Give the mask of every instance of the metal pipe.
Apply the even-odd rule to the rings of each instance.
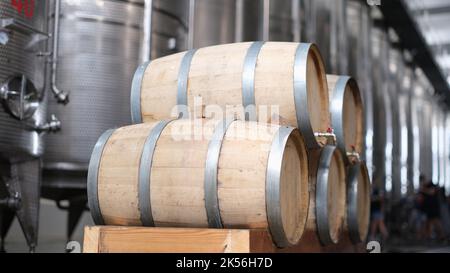
[[[196,8],[195,0],[190,0],[189,5],[189,21],[188,46],[188,50],[190,50],[194,48],[194,38],[195,20],[195,6]]]
[[[326,138],[328,143],[328,144],[332,145],[336,145],[337,141],[337,139],[336,134],[328,132],[325,133],[321,132],[317,132],[313,135],[317,138]]]
[[[300,0],[292,0],[292,6],[291,4],[292,12],[292,23],[293,41],[296,42],[300,42],[302,37],[301,36],[301,30],[302,32],[301,25],[301,20],[300,15],[301,17],[300,8]]]
[[[69,93],[65,92],[57,87],[57,66],[58,56],[59,38],[60,12],[60,8],[61,0],[55,0],[54,26],[53,33],[53,46],[52,63],[52,67],[51,88],[54,95],[58,103],[67,104],[69,101]]]
[[[152,16],[153,0],[145,0],[144,20],[143,23],[143,35],[141,59],[141,63],[143,63],[147,62],[151,60],[152,42]]]
[[[262,5],[260,5],[260,19],[259,23],[260,29],[260,40],[264,41],[268,41],[270,37],[269,38],[269,34],[270,8],[270,0],[260,0],[262,1]]]
[[[244,0],[236,0],[235,5],[235,31],[235,42],[242,42],[243,40],[243,27],[244,7]]]

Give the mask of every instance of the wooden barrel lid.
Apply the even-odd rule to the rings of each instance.
[[[353,78],[346,76],[327,75],[330,97],[331,109],[330,107],[331,117],[331,123],[337,138],[337,145],[343,153],[345,157],[349,156],[353,159],[357,155],[361,154],[364,140],[364,117],[363,104],[359,88],[357,83]]]
[[[368,232],[370,216],[370,182],[367,168],[364,162],[360,162],[349,168],[348,177],[348,189],[347,194],[348,198],[347,203],[347,221],[350,238],[354,244],[362,242],[366,239]]]
[[[279,185],[280,191],[280,204],[282,225],[288,241],[290,245],[294,245],[298,243],[304,231],[306,223],[309,206],[308,167],[308,159],[306,146],[303,138],[296,128],[289,136],[284,148],[281,164],[281,173]]]
[[[330,127],[329,96],[325,69],[323,61],[318,48],[315,44],[300,44],[295,57],[294,78],[294,89],[296,104],[297,117],[298,127],[305,137],[307,145],[310,149],[323,147],[327,143],[327,139],[322,137],[315,137],[315,133],[326,133]]]
[[[342,155],[335,146],[325,146],[322,150],[317,174],[316,189],[316,217],[318,233],[322,244],[326,245],[338,243],[345,215],[345,197],[346,181],[345,166]]]

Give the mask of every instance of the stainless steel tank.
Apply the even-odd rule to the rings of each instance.
[[[29,5],[21,6],[13,1],[0,0],[0,93],[2,105],[0,109],[0,153],[2,158],[17,160],[21,160],[25,158],[41,156],[44,150],[43,139],[38,128],[46,123],[46,98],[44,90],[45,80],[45,67],[46,59],[45,55],[47,34],[46,29],[46,1],[26,1]]]
[[[59,124],[55,118],[51,123],[46,121],[47,114],[46,71],[47,58],[50,54],[47,50],[47,41],[49,37],[47,29],[47,1],[20,1],[0,0],[0,149],[0,217],[1,221],[0,230],[0,252],[4,249],[3,242],[13,219],[17,216],[29,247],[32,252],[37,243],[41,173],[40,168],[40,157],[44,151],[43,135],[47,132],[58,128]]]
[[[217,0],[213,1],[207,0],[195,0],[195,7],[193,16],[194,30],[192,40],[193,38],[193,47],[197,48],[220,44],[231,43],[235,41],[236,37],[236,1],[232,0]]]
[[[407,113],[407,94],[403,91],[404,63],[403,56],[401,51],[393,45],[390,45],[389,52],[389,75],[388,80],[391,112],[392,126],[392,193],[391,197],[395,201],[399,200],[407,194],[407,158],[408,154],[407,145],[408,140],[407,135],[407,121],[406,117]]]
[[[342,57],[348,55],[347,51],[348,44],[347,46],[346,19],[346,12],[347,0],[341,0],[331,1],[327,0],[310,0],[311,8],[311,18],[307,23],[309,28],[311,28],[310,34],[308,40],[317,44],[319,48],[326,65],[327,73],[332,74],[347,74],[348,66],[346,57]]]
[[[98,137],[107,129],[130,124],[130,105],[129,101],[132,77],[142,58],[143,23],[146,1],[78,0],[79,1],[61,0],[58,25],[54,20],[56,6],[52,6],[52,19],[50,24],[59,26],[57,44],[58,57],[55,83],[58,89],[70,92],[70,101],[66,106],[53,102],[49,104],[50,111],[57,114],[61,121],[62,127],[60,133],[46,137],[48,148],[44,157],[44,185],[66,188],[86,188],[85,176],[90,155]],[[153,2],[151,31],[152,57],[155,58],[186,49],[188,1],[161,0]]]
[[[188,41],[189,0],[155,0],[149,1],[147,0],[147,4],[152,1],[152,13],[151,36],[152,34],[151,47],[152,52],[151,57],[152,59],[179,52],[187,49]],[[136,0],[136,2],[145,3],[145,0]]]
[[[308,41],[309,30],[307,24],[310,19],[312,6],[310,0],[237,0],[237,23],[237,37],[237,41],[251,41],[260,40],[273,41],[304,42]]]
[[[415,73],[416,75],[416,94],[417,110],[419,114],[419,118],[418,118],[420,126],[419,128],[420,144],[420,173],[424,175],[428,181],[432,178],[432,132],[432,104],[430,90],[431,86],[429,82],[424,74],[421,69],[416,69]]]
[[[389,72],[388,61],[388,43],[387,34],[384,28],[378,27],[372,28],[372,72],[374,99],[374,150],[373,157],[374,167],[373,182],[379,189],[384,190],[389,193],[392,191],[392,157],[393,147],[392,124],[392,116],[391,99],[389,95],[388,72]]]
[[[358,82],[362,95],[364,107],[365,118],[364,122],[365,128],[365,145],[363,153],[361,156],[366,162],[370,179],[372,182],[373,170],[374,129],[373,97],[372,86],[372,67],[371,36],[372,22],[369,11],[370,7],[361,1],[353,0],[347,2],[347,35],[348,44],[352,45],[352,49],[348,51],[348,74],[354,77]]]
[[[446,112],[445,139],[445,143],[444,144],[446,156],[445,155],[446,164],[445,162],[446,170],[446,178],[445,185],[446,193],[450,193],[450,113]]]
[[[409,185],[408,190],[408,194],[412,194],[419,190],[420,184],[419,186],[420,168],[420,132],[419,115],[418,106],[420,103],[420,99],[417,98],[416,87],[417,82],[413,68],[407,66],[405,73],[403,84],[403,88],[408,95],[408,105],[407,109],[408,113],[408,174],[407,174]]]
[[[312,8],[311,1],[307,0],[287,0],[275,1],[271,0],[270,4],[269,17],[270,15],[269,28],[269,39],[273,41],[306,42],[307,40],[307,33],[308,29],[307,23],[309,19],[311,8]]]
[[[439,183],[441,187],[445,187],[446,183],[448,168],[448,152],[446,151],[448,148],[446,141],[445,128],[446,130],[446,117],[447,113],[445,107],[444,109],[444,105],[439,105],[440,110],[439,133],[439,151],[440,163],[439,168],[440,172],[439,177]]]
[[[445,138],[444,134],[445,120],[445,112],[436,97],[433,103],[432,131],[432,143],[433,165],[433,172],[432,179],[435,184],[439,186],[444,187],[446,178],[446,155],[445,151],[448,147],[445,147]]]

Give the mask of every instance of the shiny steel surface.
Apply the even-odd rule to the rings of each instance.
[[[445,112],[443,118],[444,125],[443,132],[443,142],[444,170],[445,170],[444,177],[444,186],[446,190],[446,192],[449,192],[450,186],[450,116],[448,112]]]
[[[407,130],[406,136],[407,140],[407,157],[406,161],[407,191],[408,194],[412,194],[414,191],[419,189],[419,180],[420,172],[419,168],[420,152],[420,139],[419,132],[418,115],[414,89],[416,81],[413,69],[407,66],[405,69],[402,84],[405,97],[406,95],[405,102]],[[403,132],[403,137],[405,137]]]
[[[426,176],[427,180],[432,178],[432,141],[431,137],[432,127],[431,128],[432,120],[432,102],[430,96],[429,90],[431,87],[428,81],[420,69],[416,69],[415,74],[416,72],[417,82],[415,90],[415,98],[418,114],[418,124],[420,124],[419,130],[420,142],[420,173]]]
[[[0,106],[0,153],[2,157],[9,158],[20,158],[32,156],[35,157],[42,155],[44,147],[42,136],[29,128],[45,123],[46,115],[46,98],[44,94],[45,58],[36,56],[38,52],[42,52],[46,51],[46,42],[43,36],[36,35],[32,32],[27,32],[19,30],[6,28],[3,32],[9,36],[9,41],[4,45],[0,45],[0,85],[12,77],[16,76],[25,75],[34,85],[42,97],[40,105],[32,117],[23,121],[19,121],[6,112],[4,108]],[[21,24],[25,25],[40,32],[46,32],[46,1],[35,1],[35,5],[34,12],[32,17],[26,17],[24,10],[20,14],[17,9],[13,7],[12,2],[8,0],[0,0],[0,19],[12,18]]]
[[[407,109],[406,99],[406,95],[403,90],[402,82],[404,75],[404,63],[402,53],[397,49],[390,46],[389,53],[389,70],[388,85],[390,101],[392,128],[391,126],[392,138],[392,164],[391,168],[392,172],[392,195],[393,200],[398,200],[407,193],[407,176],[404,171],[407,166],[407,129],[406,113]],[[404,135],[404,131],[406,131],[406,135]]]
[[[74,164],[86,169],[93,148],[98,138],[106,129],[118,127],[130,123],[130,93],[133,75],[139,64],[140,58],[144,9],[144,1],[115,1],[109,0],[95,1],[83,0],[77,1],[61,0],[60,34],[58,64],[58,86],[62,89],[70,92],[70,102],[67,106],[58,105],[52,100],[50,104],[50,113],[56,113],[62,124],[61,133],[47,136],[48,149],[44,158],[46,167],[51,168],[70,164]],[[152,19],[152,58],[163,56],[183,50],[186,46],[186,35],[187,31],[185,1],[167,0],[154,0]]]
[[[347,24],[348,44],[353,46],[348,51],[348,74],[355,78],[358,82],[363,100],[365,118],[364,122],[365,128],[365,146],[361,158],[366,162],[370,180],[372,180],[373,167],[374,133],[374,97],[372,89],[372,45],[371,36],[372,22],[369,10],[371,8],[360,1],[354,0],[349,0],[347,3]]]
[[[189,0],[153,0],[152,31],[152,42],[151,59],[157,58],[182,51],[187,49],[188,29],[188,14]],[[144,0],[136,0],[140,2],[144,2]]]
[[[392,152],[393,146],[392,139],[392,118],[391,99],[389,93],[389,82],[388,80],[389,74],[388,60],[389,56],[387,34],[384,29],[376,27],[372,29],[372,68],[374,103],[374,155],[373,153],[374,166],[373,183],[381,189],[391,193],[392,187]]]
[[[270,0],[269,35],[270,40],[275,41],[295,41],[299,42],[300,31],[299,27],[301,27],[300,22],[295,20],[300,20],[300,9],[298,0],[279,0],[273,1]]]
[[[245,17],[241,18],[237,15],[237,22],[241,23],[236,25],[239,30],[238,41],[244,41],[267,40],[274,41],[308,42],[307,34],[308,30],[307,25],[310,15],[311,0],[273,0],[269,1],[269,6],[268,11],[264,10],[263,1],[257,0],[242,0],[242,13]],[[267,2],[266,7],[267,10]]]
[[[347,74],[347,58],[343,58],[342,56],[347,56],[347,49],[346,16],[346,0],[340,0],[332,1],[326,0],[315,0],[311,1],[311,9],[312,17],[307,26],[312,29],[308,38],[309,41],[317,44],[325,62],[328,75],[329,74]]]
[[[194,48],[202,47],[220,44],[231,43],[235,41],[236,21],[236,6],[234,0],[195,0],[194,30],[193,39],[193,44]]]

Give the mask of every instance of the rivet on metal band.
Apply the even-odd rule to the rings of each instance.
[[[319,147],[314,134],[310,121],[310,117],[308,109],[307,76],[307,68],[308,54],[312,45],[308,43],[301,43],[296,50],[294,68],[294,98],[296,113],[297,122],[297,126],[302,133],[305,139],[306,145],[311,149]]]
[[[142,64],[137,68],[132,81],[130,103],[132,123],[135,124],[142,123],[143,119],[142,120],[141,105],[141,95],[142,83],[145,72],[150,63],[151,62],[147,62]]]
[[[208,148],[204,176],[204,192],[206,212],[207,212],[208,224],[210,228],[223,228],[223,226],[220,213],[218,197],[218,167],[221,148],[223,140],[228,128],[236,120],[230,118],[219,122],[209,143]]]
[[[280,190],[281,173],[284,151],[289,137],[294,129],[293,127],[281,127],[278,131],[273,139],[269,155],[266,177],[266,208],[267,218],[269,225],[269,229],[272,235],[272,237],[276,245],[280,248],[287,247],[291,245],[284,231],[281,212],[281,188]]]
[[[104,148],[107,142],[115,130],[111,129],[112,130],[108,130],[101,135],[94,147],[89,164],[88,171],[87,183],[88,203],[93,220],[96,225],[105,225],[104,220],[102,216],[99,203],[98,192],[98,175],[101,158]]]
[[[348,83],[351,78],[347,76],[340,76],[334,88],[332,97],[332,101],[330,105],[331,118],[332,126],[334,130],[334,134],[336,135],[337,145],[343,156],[346,166],[349,162],[346,152],[346,146],[344,136],[344,125],[343,116],[344,98],[346,87]]]
[[[164,129],[172,120],[165,120],[159,122],[151,131],[148,136],[145,142],[141,156],[139,168],[139,178],[138,182],[139,186],[138,196],[139,204],[138,204],[140,215],[140,219],[144,227],[145,226],[154,226],[154,223],[151,206],[151,194],[150,190],[151,180],[151,172],[153,157],[157,142],[161,134]]]
[[[177,104],[179,116],[181,118],[188,118],[189,114],[187,110],[188,100],[188,80],[191,63],[194,56],[196,52],[196,49],[194,49],[186,52],[181,62],[178,76],[177,97]]]
[[[243,72],[242,79],[242,94],[243,106],[245,109],[245,119],[255,121],[257,117],[256,115],[255,96],[255,71],[259,53],[265,42],[258,41],[260,42],[254,42],[249,48],[246,55],[244,62]]]
[[[347,222],[350,240],[354,243],[361,243],[361,237],[359,229],[358,218],[358,206],[357,202],[358,192],[358,176],[361,167],[360,163],[356,164],[356,165],[349,167],[347,186]]]
[[[325,245],[334,244],[333,240],[330,234],[330,228],[328,216],[328,193],[329,171],[331,165],[331,161],[336,148],[335,146],[325,146],[321,152],[317,173],[316,182],[316,219],[318,232],[320,241]]]

